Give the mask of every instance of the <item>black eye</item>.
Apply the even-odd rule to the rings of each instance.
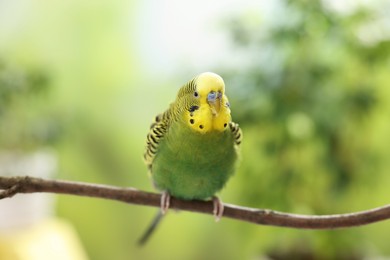
[[[194,97],[198,97],[199,95],[197,91],[194,92]]]

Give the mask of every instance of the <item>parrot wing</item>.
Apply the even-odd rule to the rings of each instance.
[[[149,132],[147,136],[147,142],[146,149],[144,155],[144,160],[150,172],[150,169],[151,171],[153,161],[158,149],[159,144],[161,140],[165,135],[167,131],[168,127],[168,121],[163,119],[166,119],[166,113],[164,113],[156,116],[154,122],[151,124]]]
[[[236,147],[237,147],[241,144],[242,138],[242,132],[238,124],[233,122],[230,122],[229,125],[231,131],[233,135]]]

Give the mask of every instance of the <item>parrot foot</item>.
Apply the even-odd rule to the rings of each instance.
[[[171,197],[168,191],[164,191],[161,195],[161,200],[160,204],[161,212],[164,216],[168,210],[170,205],[170,201]]]
[[[216,222],[219,222],[222,217],[224,209],[224,205],[221,200],[217,196],[213,196],[212,198],[213,202],[213,208],[214,206],[213,213]]]

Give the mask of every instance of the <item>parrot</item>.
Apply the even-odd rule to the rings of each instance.
[[[215,194],[223,188],[228,180],[236,170],[239,157],[239,150],[243,135],[239,125],[233,122],[231,116],[230,104],[225,93],[225,83],[221,76],[212,72],[204,72],[195,77],[180,88],[174,101],[165,112],[157,115],[154,120],[147,135],[144,156],[144,161],[155,187],[162,192],[160,210],[150,226],[138,242],[141,246],[145,243],[169,208],[171,196],[185,200],[205,200],[211,198],[214,206],[213,213],[217,222],[223,216],[223,203]]]

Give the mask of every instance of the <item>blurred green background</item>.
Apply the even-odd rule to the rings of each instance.
[[[389,204],[390,168],[390,19],[389,1],[284,0],[272,1],[176,1],[0,1],[0,146],[2,150],[31,152],[49,147],[55,151],[59,164],[57,178],[132,187],[153,191],[142,158],[145,137],[152,118],[167,107],[174,98],[179,87],[201,71],[214,71],[224,77],[235,120],[244,130],[241,167],[220,195],[226,203],[305,214],[326,214],[351,212]],[[211,216],[171,211],[145,248],[136,248],[135,242],[156,212],[155,208],[127,205],[110,201],[68,196],[58,196],[56,209],[59,216],[69,220],[76,228],[90,259],[378,259],[390,258],[390,224],[386,222],[356,228],[328,231],[314,231],[258,226],[226,219],[216,224]]]

